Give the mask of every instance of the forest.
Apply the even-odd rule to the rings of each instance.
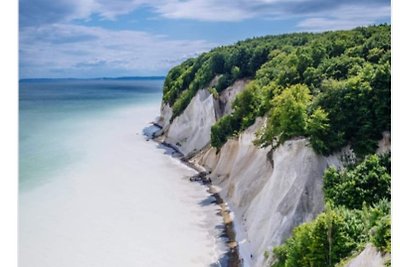
[[[252,81],[234,102],[234,112],[219,120],[213,127],[211,137],[213,146],[221,147],[229,137],[236,135],[254,123],[256,117],[268,116],[270,122],[259,134],[258,144],[262,146],[271,145],[275,146],[294,136],[308,136],[315,151],[326,156],[348,144],[360,155],[366,155],[376,150],[377,142],[382,136],[382,132],[390,129],[391,96],[390,91],[391,75],[390,70],[391,50],[390,25],[378,25],[380,26],[361,27],[348,31],[339,31],[314,34],[310,33],[298,33],[249,39],[230,46],[218,47],[196,58],[192,58],[171,69],[166,78],[163,91],[163,100],[173,108],[173,118],[181,114],[199,89],[206,87],[214,77],[219,76],[217,84],[211,91],[217,94],[233,83],[237,79],[248,78]]]

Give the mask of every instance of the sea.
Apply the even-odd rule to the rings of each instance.
[[[222,232],[223,228],[222,219],[218,214],[218,207],[208,193],[206,187],[187,180],[195,172],[181,163],[168,148],[162,146],[144,136],[143,131],[159,114],[164,79],[122,79],[66,80],[22,80],[19,84],[19,176],[18,223],[18,259],[20,267],[76,267],[193,266],[224,266],[223,260],[226,249]]]

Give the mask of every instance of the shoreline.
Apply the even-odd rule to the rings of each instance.
[[[196,165],[192,163],[174,146],[159,139],[160,136],[157,136],[152,133],[149,136],[144,130],[143,133],[145,135],[151,140],[174,151],[175,152],[171,155],[181,160],[179,161],[196,172],[196,175],[190,177],[189,180],[191,182],[198,182],[207,187],[207,192],[215,199],[215,203],[219,206],[220,210],[217,214],[222,217],[223,221],[224,228],[222,237],[227,237],[225,243],[228,249],[224,256],[228,257],[227,258],[227,267],[238,267],[242,266],[241,259],[240,259],[238,243],[236,240],[236,234],[234,225],[234,221],[230,213],[231,212],[227,204],[220,195],[217,190],[212,184],[206,173]],[[158,128],[160,131],[163,128],[158,124],[154,122],[150,122],[151,125]]]
[[[175,159],[165,155],[167,151],[153,142],[147,142],[141,132],[143,128],[158,110],[157,101],[142,105],[125,104],[109,106],[105,104],[103,110],[91,109],[80,113],[79,120],[66,115],[67,119],[58,121],[40,129],[31,129],[40,131],[52,129],[43,136],[49,147],[57,146],[57,152],[73,155],[75,160],[70,162],[67,158],[58,158],[56,154],[51,154],[36,143],[34,148],[40,156],[50,155],[59,160],[53,167],[61,171],[54,173],[48,169],[37,183],[20,194],[20,234],[21,238],[19,259],[22,267],[37,266],[47,267],[122,266],[208,266],[213,262],[215,267],[227,250],[224,241],[219,238],[222,233],[223,225],[219,216],[215,216],[220,207],[209,203],[213,200],[202,185],[188,183],[186,179],[196,173]],[[63,140],[62,146],[52,141]],[[71,254],[77,257],[67,257]],[[54,125],[63,127],[49,127]]]
[[[207,192],[215,199],[215,203],[220,206],[220,214],[217,214],[222,217],[224,226],[224,234],[227,239],[225,242],[229,250],[226,254],[227,254],[228,258],[228,267],[237,267],[241,266],[241,262],[239,252],[238,242],[236,240],[236,235],[233,218],[231,216],[231,211],[226,203],[218,192],[216,188],[212,185],[211,181],[207,176],[207,174],[203,171],[196,165],[188,161],[185,157],[180,158],[182,163],[196,171],[198,173],[194,176],[190,177],[190,182],[199,182],[203,185],[208,187]]]

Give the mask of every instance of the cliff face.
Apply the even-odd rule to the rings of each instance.
[[[227,88],[222,92],[220,97],[216,100],[209,92],[207,87],[198,91],[182,114],[175,118],[171,123],[172,113],[172,108],[167,104],[162,104],[160,117],[157,119],[157,123],[164,129],[159,134],[163,134],[163,140],[176,148],[185,156],[193,155],[210,143],[210,138],[211,126],[222,116],[232,111],[232,103],[237,94],[242,91],[247,83],[245,80],[238,80],[231,86]],[[216,83],[217,79],[215,79],[211,82],[210,86]]]
[[[390,259],[390,255],[388,254],[382,255],[375,247],[370,244],[368,244],[362,252],[354,258],[350,260],[347,264],[343,265],[346,267],[363,267],[367,266],[372,267],[384,267],[386,262]]]
[[[169,127],[168,131],[165,134],[165,142],[166,142],[174,146],[186,156],[192,154],[201,149],[210,142],[210,135],[211,127],[216,121],[214,97],[205,89],[199,91],[182,114],[173,120]]]
[[[316,154],[309,145],[307,139],[289,140],[272,152],[270,147],[261,149],[253,146],[254,134],[260,124],[260,120],[235,140],[231,139],[222,147],[218,154],[214,148],[209,148],[194,157],[193,161],[211,171],[211,178],[213,183],[221,188],[221,194],[235,212],[236,220],[245,235],[241,241],[241,245],[254,256],[248,260],[253,266],[262,266],[265,261],[264,254],[266,250],[270,251],[289,237],[293,228],[303,222],[312,220],[323,210],[324,204],[322,190],[322,177],[324,169],[329,165],[341,166],[339,155],[328,157],[323,157]],[[241,250],[241,255],[246,255],[245,251]]]
[[[218,186],[221,190],[221,194],[235,212],[235,221],[243,231],[240,248],[243,256],[249,258],[249,253],[254,256],[247,260],[253,265],[261,266],[264,261],[264,252],[280,244],[289,236],[292,229],[300,223],[311,220],[323,210],[322,175],[324,170],[329,164],[340,165],[337,155],[329,158],[316,155],[305,139],[292,140],[287,142],[273,151],[269,148],[259,148],[253,145],[256,130],[266,121],[260,118],[255,124],[240,135],[238,139],[230,139],[217,154],[216,149],[209,146],[211,126],[223,115],[231,112],[233,99],[244,87],[247,82],[240,80],[222,92],[219,99],[214,99],[207,89],[199,90],[183,113],[170,123],[172,113],[170,107],[163,104],[160,118],[158,122],[164,129],[164,141],[174,146],[186,156],[193,155],[191,161],[211,172],[210,176],[214,185]]]
[[[335,31],[316,34],[298,33],[247,39],[232,45],[218,47],[195,58],[188,59],[170,70],[165,80],[163,91],[163,101],[174,106],[174,113],[167,104],[163,104],[159,124],[164,127],[156,135],[182,152],[189,161],[205,169],[214,186],[218,186],[222,197],[226,200],[233,213],[241,254],[247,265],[255,266],[270,265],[273,258],[269,252],[288,237],[295,226],[315,218],[324,208],[322,175],[329,165],[340,166],[357,159],[345,145],[350,146],[361,155],[390,152],[390,133],[385,131],[390,130],[391,92],[391,55],[391,25],[378,26],[361,27],[348,31]],[[267,123],[271,123],[263,135],[265,144],[278,139],[285,142],[272,151],[271,147],[261,148],[252,145],[258,128]],[[386,197],[390,194],[386,173],[381,177],[383,190],[378,190]],[[316,154],[305,137],[300,139],[299,135],[306,135],[312,140],[314,149],[326,154],[342,151],[327,157]],[[351,191],[363,186],[346,182],[341,183]],[[248,124],[257,116],[270,116],[270,120],[259,118],[250,128]],[[236,97],[249,81],[242,77],[252,78],[251,83],[240,97]],[[212,128],[213,144],[220,147],[218,151],[210,146]],[[319,265],[319,260],[310,255],[310,262]],[[375,171],[372,166],[368,173],[375,177]],[[234,114],[218,122],[225,114]],[[238,136],[236,131],[248,128]],[[376,140],[384,131],[383,140]],[[323,246],[317,246],[323,252]],[[375,144],[379,141],[377,151]],[[299,263],[285,262],[294,265]],[[285,258],[284,251],[281,260]]]
[[[221,93],[219,97],[219,102],[218,100],[219,107],[217,111],[217,117],[219,118],[226,114],[230,114],[231,113],[233,108],[232,107],[233,102],[237,94],[243,90],[248,82],[250,81],[247,80],[238,80],[234,82],[234,84],[228,87],[224,90]]]
[[[237,81],[234,85],[224,90],[220,95],[220,99],[214,99],[207,89],[199,90],[183,113],[168,124],[171,117],[171,109],[163,104],[161,111],[160,123],[164,128],[163,140],[174,146],[186,156],[190,156],[190,161],[208,171],[213,184],[220,188],[220,193],[233,211],[238,234],[239,250],[247,265],[256,266],[270,266],[273,257],[266,259],[264,255],[265,251],[272,251],[273,247],[282,244],[290,235],[293,228],[304,222],[312,220],[323,210],[324,206],[322,187],[322,176],[325,169],[330,165],[341,166],[341,156],[352,152],[345,148],[341,153],[326,157],[316,154],[305,138],[291,139],[272,151],[271,147],[263,148],[256,147],[253,143],[256,131],[266,122],[266,118],[260,118],[236,139],[231,139],[218,151],[210,146],[210,134],[211,126],[223,115],[231,112],[233,99],[245,86],[246,81]],[[387,146],[386,142],[382,146],[383,151]]]

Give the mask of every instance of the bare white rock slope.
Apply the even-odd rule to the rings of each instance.
[[[219,97],[219,103],[220,109],[219,107],[219,112],[217,112],[217,118],[221,117],[226,114],[230,114],[233,111],[232,104],[234,100],[238,93],[240,93],[245,87],[248,84],[249,80],[244,80],[240,79],[235,81],[234,84],[228,87],[224,90],[221,93]]]
[[[382,255],[373,245],[369,244],[368,244],[364,250],[357,256],[348,262],[345,266],[346,267],[384,267],[386,262],[390,259],[390,255],[388,254]]]
[[[168,130],[165,134],[165,139],[164,141],[174,146],[186,156],[199,150],[206,146],[210,141],[211,126],[216,122],[216,118],[214,104],[215,101],[212,95],[205,89],[203,89],[198,91],[182,114],[174,119],[170,125]]]
[[[273,151],[269,148],[260,149],[253,145],[254,133],[260,124],[260,120],[242,134],[237,140],[231,139],[224,145],[218,153],[215,148],[210,148],[194,157],[193,161],[211,172],[212,183],[221,188],[221,194],[235,213],[236,217],[235,223],[240,223],[240,227],[246,235],[239,240],[241,256],[251,253],[250,266],[260,266],[269,265],[264,256],[266,250],[271,251],[273,247],[281,244],[290,234],[294,227],[304,222],[314,219],[323,209],[322,176],[325,169],[328,165],[341,166],[339,155],[328,157],[317,155],[312,149],[306,139],[289,140]]]
[[[172,109],[168,104],[164,103],[162,103],[160,115],[157,119],[156,121],[159,126],[163,127],[164,130],[168,130],[168,129],[170,125],[170,121],[172,117],[173,113]]]
[[[305,138],[300,138],[287,141],[273,151],[269,148],[258,148],[253,143],[256,131],[266,121],[261,118],[236,139],[230,139],[219,151],[209,146],[211,127],[221,115],[231,112],[232,102],[237,93],[243,89],[246,83],[241,80],[221,93],[221,97],[217,100],[205,89],[199,91],[182,114],[173,120],[171,124],[165,122],[164,131],[164,140],[177,148],[186,156],[193,156],[191,161],[196,164],[211,172],[212,183],[220,188],[222,197],[228,202],[230,208],[234,211],[239,240],[239,249],[247,264],[251,266],[270,266],[272,257],[266,260],[264,256],[264,251],[270,251],[289,237],[293,228],[302,223],[314,219],[324,208],[322,188],[322,176],[325,169],[330,165],[341,166],[341,154],[324,157],[315,153]],[[170,118],[170,108],[163,105],[161,118]],[[341,153],[350,153],[347,149]]]
[[[243,90],[248,81],[244,80],[237,80],[234,84],[223,91],[219,99],[215,99],[209,92],[207,88],[199,90],[193,98],[182,114],[177,117],[171,122],[172,114],[172,109],[168,104],[162,103],[160,116],[156,122],[163,128],[164,136],[164,141],[173,146],[186,156],[194,154],[209,144],[210,140],[211,127],[222,115],[230,113],[232,110],[231,106],[234,99],[239,92]],[[213,79],[209,86],[212,86],[216,83],[217,79]]]

